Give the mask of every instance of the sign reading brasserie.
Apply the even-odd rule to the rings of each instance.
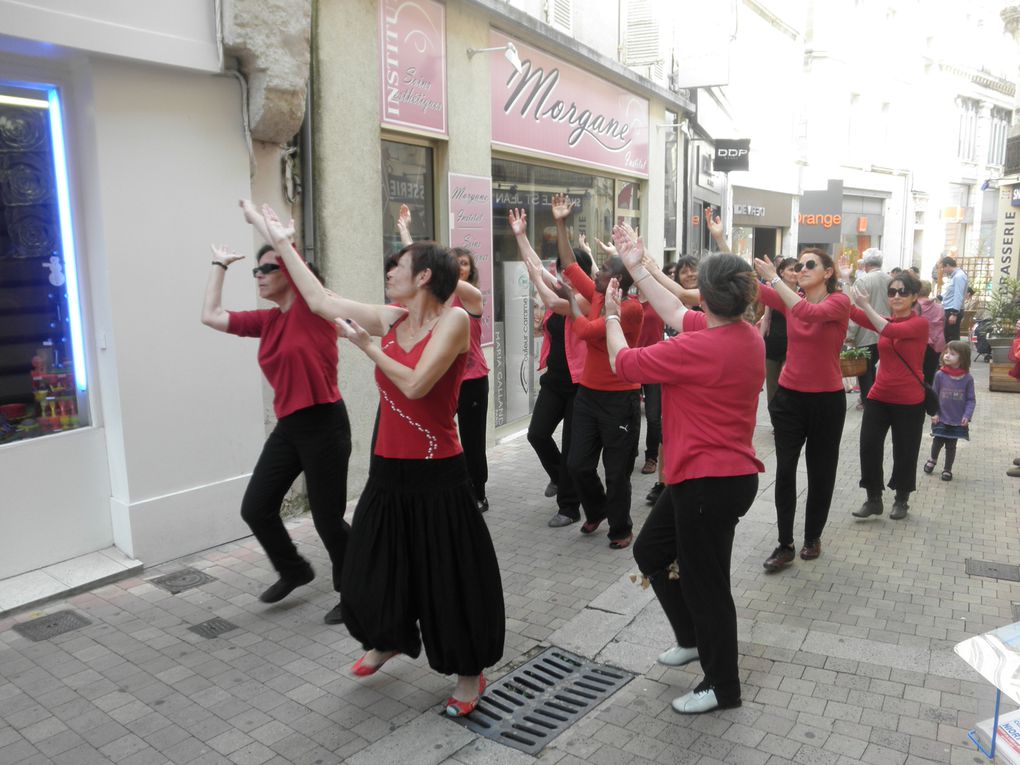
[[[501,56],[491,58],[491,91],[492,139],[494,143],[555,158],[618,171],[631,176],[648,177],[649,101],[608,83],[582,70],[514,40],[523,68],[519,73]],[[493,29],[490,33],[490,47],[503,47],[512,40]]]
[[[490,178],[450,173],[449,177],[450,211],[450,246],[465,248],[472,252],[478,272],[479,281],[478,286],[483,295],[482,344],[487,345],[493,342],[492,280],[493,276],[492,257],[492,190]]]
[[[434,0],[380,0],[381,95],[381,122],[388,125],[425,131],[447,135],[447,115],[445,41],[445,6]]]

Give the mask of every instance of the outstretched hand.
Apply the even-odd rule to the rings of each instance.
[[[710,206],[706,206],[704,215],[706,225],[710,234],[714,237],[722,237],[724,232],[721,216],[713,214],[712,207]]]
[[[257,207],[250,199],[241,199],[239,202],[239,206],[241,207],[245,221],[252,225],[259,225],[262,221],[262,216]]]
[[[642,239],[636,235],[635,231],[626,224],[619,224],[613,228],[613,237],[618,255],[628,269],[640,267],[645,253]]]
[[[561,194],[556,194],[552,200],[552,214],[555,221],[564,220],[569,217],[574,206],[577,205],[577,200],[573,200],[568,196]]]
[[[617,257],[618,255],[617,247],[613,243],[606,244],[596,237],[595,241],[601,252],[605,254],[608,257]]]
[[[405,204],[401,204],[398,213],[396,224],[398,233],[402,235],[410,235],[411,217],[411,213],[408,206]]]
[[[222,245],[210,245],[215,260],[227,266],[235,262],[245,257]]]
[[[365,329],[352,319],[336,318],[335,322],[338,328],[338,335],[350,341],[364,352],[371,343],[371,337]]]
[[[292,218],[287,226],[282,223],[274,209],[266,203],[262,207],[262,215],[267,231],[274,242],[291,242],[295,232],[294,220]]]
[[[590,256],[592,255],[591,249],[587,242],[585,234],[581,233],[578,237],[578,245],[580,249]]]
[[[859,285],[855,285],[850,291],[850,297],[854,304],[863,309],[870,304],[870,298],[866,291]]]
[[[508,213],[508,220],[511,230],[515,237],[526,234],[527,229],[526,220],[526,211],[522,209],[515,209],[511,208]]]
[[[755,258],[753,264],[756,271],[762,279],[771,282],[771,280],[775,278],[777,274],[774,264],[767,259]]]
[[[606,316],[619,316],[622,297],[620,286],[617,277],[610,280],[606,290],[604,306]]]
[[[850,263],[848,258],[845,254],[840,256],[837,263],[837,267],[840,277],[843,281],[849,281],[850,275],[851,274]]]

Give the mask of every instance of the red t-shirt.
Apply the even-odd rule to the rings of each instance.
[[[470,344],[463,379],[470,380],[487,376],[489,372],[482,347],[481,340],[482,327],[481,316],[469,313],[459,298],[454,296],[451,305],[463,308],[470,318]]]
[[[664,321],[655,311],[651,303],[646,301],[642,303],[643,315],[641,330],[636,347],[646,347],[654,344],[664,339]]]
[[[333,403],[341,399],[337,381],[338,352],[336,331],[331,323],[313,313],[295,288],[295,298],[290,308],[285,312],[277,308],[249,311],[229,311],[228,332],[243,337],[260,337],[258,362],[274,393],[273,407],[276,417],[280,419],[301,409],[318,404]]]
[[[760,392],[765,376],[764,342],[756,328],[743,320],[708,330],[705,314],[689,310],[684,316],[682,333],[649,347],[628,349],[619,353],[616,360],[617,376],[635,383],[662,383],[663,448],[664,476],[667,483],[674,484],[697,478],[737,476],[763,472],[765,467],[757,458],[752,443]]]
[[[594,282],[576,263],[564,270],[564,274],[570,281],[576,291],[589,301],[590,307],[587,317],[575,317],[572,329],[576,336],[587,344],[588,349],[580,384],[592,390],[611,391],[639,390],[640,384],[625,383],[613,373],[609,364],[605,331],[605,318],[602,313],[606,295],[596,292]],[[634,299],[627,299],[620,305],[620,322],[629,346],[635,346],[641,331],[643,311],[638,301]]]
[[[790,310],[774,289],[767,285],[760,285],[759,292],[762,303],[785,314],[787,322],[787,352],[786,361],[778,381],[783,388],[803,392],[830,392],[843,390],[839,356],[847,331],[850,314],[850,299],[841,292],[830,293],[821,302],[814,304],[802,299]]]
[[[921,403],[924,398],[924,390],[919,380],[923,380],[923,362],[929,336],[929,322],[922,316],[913,314],[903,319],[889,318],[887,324],[880,334],[877,344],[880,362],[874,383],[867,398],[885,403],[911,405]],[[851,310],[851,319],[859,325],[873,331],[877,331],[863,310],[853,306]]]
[[[379,424],[374,453],[378,456],[399,459],[440,459],[454,456],[463,452],[454,420],[460,388],[468,353],[461,353],[425,397],[414,400],[408,399],[390,379],[377,368],[375,377],[380,393]],[[426,346],[432,335],[431,331],[409,351],[403,351],[396,339],[396,328],[406,316],[393,324],[381,342],[382,350],[387,356],[412,369],[416,367]]]

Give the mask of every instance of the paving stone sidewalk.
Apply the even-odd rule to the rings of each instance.
[[[673,713],[668,703],[701,680],[697,663],[675,670],[655,664],[655,656],[672,643],[668,625],[652,595],[629,580],[637,572],[630,551],[611,551],[603,534],[581,536],[577,527],[547,528],[555,504],[541,496],[546,480],[524,437],[491,450],[488,524],[501,562],[508,615],[505,664],[489,673],[493,679],[550,644],[638,673],[634,680],[548,746],[536,760],[545,763],[983,763],[965,731],[991,712],[992,689],[951,652],[955,642],[1016,620],[1017,583],[967,575],[966,559],[1020,564],[1017,530],[1020,481],[1004,475],[1020,448],[1020,396],[987,392],[987,366],[979,362],[974,368],[979,394],[971,442],[960,446],[952,483],[922,474],[906,520],[851,518],[863,494],[857,486],[860,413],[849,403],[839,476],[821,558],[769,576],[760,564],[775,545],[775,514],[771,500],[774,458],[767,415],[762,407],[755,443],[766,466],[757,502],[738,527],[731,574],[739,619],[743,707],[689,718]],[[437,714],[452,685],[419,661],[397,658],[371,679],[354,680],[347,668],[362,652],[343,627],[324,626],[321,616],[336,603],[328,582],[325,554],[308,518],[290,523],[291,531],[321,576],[276,606],[261,605],[255,596],[275,578],[253,538],[143,571],[142,575],[0,620],[0,765],[119,763],[138,765],[393,763],[528,763],[536,759],[474,735]],[[92,624],[44,642],[31,642],[12,629],[15,623],[70,608]],[[188,566],[215,580],[176,595],[152,585],[151,579]],[[634,520],[638,527],[648,512],[643,498],[654,479],[634,472]],[[187,629],[216,616],[237,627],[211,640]]]

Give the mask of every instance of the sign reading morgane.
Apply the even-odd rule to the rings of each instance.
[[[479,281],[478,285],[483,297],[482,336],[481,341],[484,346],[493,343],[492,277],[492,190],[490,178],[450,173],[448,179],[450,202],[450,234],[449,241],[451,247],[462,247],[472,252],[478,272]]]
[[[547,156],[619,171],[631,176],[648,177],[649,107],[647,100],[616,87],[575,67],[514,40],[523,69],[519,73],[502,57],[491,58],[492,142],[517,149],[523,149]],[[502,47],[512,40],[494,29],[490,34],[490,47]]]
[[[380,46],[382,61],[381,121],[385,124],[422,130],[447,135],[447,115],[445,65],[445,7],[434,0],[380,0]]]

